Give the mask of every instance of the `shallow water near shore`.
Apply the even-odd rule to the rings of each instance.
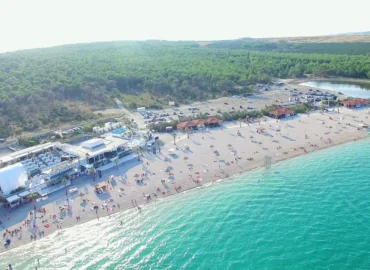
[[[93,221],[73,227],[22,247],[0,254],[0,269],[4,269],[10,262],[14,269],[35,269],[38,257],[40,261],[39,269],[367,269],[370,264],[370,210],[370,168],[369,164],[370,148],[370,140],[365,140],[334,147],[279,163],[274,165],[269,169],[257,169],[207,187],[197,189],[165,199],[144,207],[140,214],[135,210],[129,210],[111,217]]]

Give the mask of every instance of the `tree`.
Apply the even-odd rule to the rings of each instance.
[[[118,169],[118,165],[119,159],[117,155],[114,159],[115,164],[117,171]]]
[[[134,152],[137,156],[138,162],[140,159],[140,150],[139,146],[135,146],[133,149]]]
[[[158,149],[159,152],[161,150],[160,145],[160,140],[158,139],[156,140],[155,141],[156,146]]]
[[[67,186],[67,182],[68,184],[67,179],[67,178],[68,177],[64,176],[61,181],[61,182],[65,187],[66,189]],[[65,191],[67,196],[67,189]]]
[[[336,103],[337,112],[339,113],[340,104],[339,101],[337,102]]]
[[[65,187],[66,200],[68,205],[68,211],[70,208],[70,204],[69,200],[67,187],[68,181],[67,177],[65,175],[62,179],[61,183],[65,186]]]
[[[188,127],[187,128],[186,126],[185,131],[187,135],[187,138],[190,138],[190,131]]]
[[[89,152],[88,154],[87,152],[85,155],[86,164],[88,164],[90,156]]]
[[[29,197],[32,201],[34,206],[33,209],[34,210],[33,213],[33,226],[36,226],[36,215],[37,211],[36,202],[36,198],[40,195],[35,194],[37,193],[33,193],[29,195]]]
[[[90,167],[89,169],[89,173],[92,177],[93,179],[93,181],[95,181],[96,171],[94,167]]]

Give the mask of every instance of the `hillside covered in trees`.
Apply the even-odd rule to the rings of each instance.
[[[305,53],[334,54],[361,55],[370,55],[370,42],[331,42],[327,43],[299,42],[288,42],[284,40],[272,41],[260,39],[254,39],[247,38],[243,39],[231,40],[218,41],[209,43],[206,47],[213,48],[245,49],[247,50],[262,51],[284,52],[295,53]]]
[[[306,73],[322,76],[328,75],[361,78],[370,78],[370,56],[364,55],[331,54],[324,54],[318,46],[319,53],[278,52],[271,49],[259,50],[248,48],[233,48],[229,45],[215,46],[216,42],[205,47],[195,42],[144,41],[142,42],[113,42],[70,45],[0,54],[0,137],[5,137],[25,131],[32,131],[44,126],[57,126],[65,122],[74,122],[95,118],[91,110],[114,106],[113,98],[118,97],[128,106],[142,105],[155,107],[173,100],[182,103],[225,95],[248,93],[256,83],[269,81],[271,77],[299,77]],[[140,101],[144,95],[147,101]]]

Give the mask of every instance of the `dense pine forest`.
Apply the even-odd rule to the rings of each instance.
[[[287,42],[283,40],[276,42],[262,41],[264,40],[249,39],[245,39],[231,40],[219,41],[208,44],[207,47],[212,48],[244,49],[248,50],[261,51],[287,52],[294,53],[305,53],[332,54],[357,55],[370,55],[370,43],[364,42],[352,42],[312,43],[295,43]]]
[[[225,95],[242,94],[250,91],[256,83],[269,82],[272,77],[286,78],[291,77],[300,77],[307,73],[319,76],[340,76],[358,78],[370,78],[370,47],[369,43],[340,45],[336,44],[302,44],[298,45],[277,43],[275,50],[270,43],[246,46],[227,44],[232,42],[215,42],[202,47],[195,42],[142,41],[144,42],[112,42],[70,45],[0,54],[0,137],[6,137],[26,131],[34,131],[43,126],[55,127],[63,123],[88,120],[95,117],[92,110],[114,106],[113,98],[120,98],[128,106],[142,105],[156,107],[173,100],[182,103]]]

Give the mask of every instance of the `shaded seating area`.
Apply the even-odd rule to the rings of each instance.
[[[208,126],[213,127],[217,126],[220,124],[221,120],[216,117],[210,117],[206,119],[200,119],[183,122],[179,123],[177,126],[177,130],[190,129],[197,129],[200,127]]]
[[[269,116],[274,118],[277,119],[283,118],[285,117],[294,115],[296,113],[293,110],[285,107],[278,107],[278,108],[269,112]]]
[[[358,98],[356,99],[352,99],[340,102],[340,104],[348,108],[361,108],[369,105],[370,103],[370,99],[366,99]]]
[[[8,204],[9,207],[12,208],[19,206],[21,204],[22,198],[17,195],[12,195],[14,196],[7,197],[6,200]]]
[[[104,192],[108,191],[108,183],[104,181],[104,182],[99,183],[95,185],[95,191],[99,194],[106,193]]]

